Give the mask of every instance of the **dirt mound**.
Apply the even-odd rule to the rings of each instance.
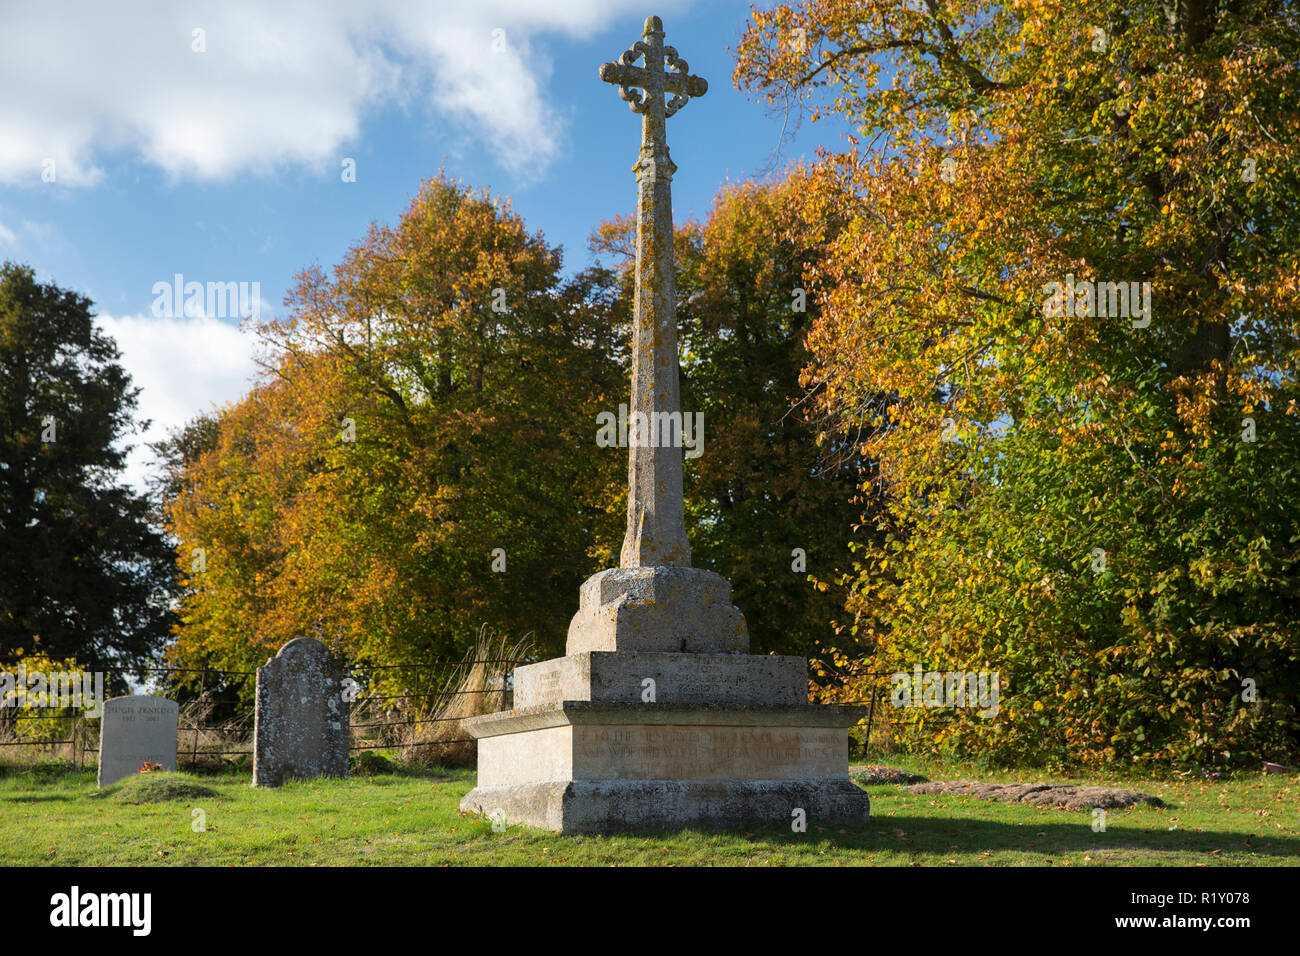
[[[1133,790],[1096,786],[1083,786],[1040,784],[995,784],[966,781],[937,781],[916,784],[903,788],[910,793],[966,796],[1012,803],[1016,802],[1072,809],[1114,809],[1143,804],[1159,807],[1165,805],[1159,798]]]
[[[153,772],[139,774],[126,780],[110,791],[105,791],[105,796],[115,802],[127,804],[146,804],[187,801],[217,796],[217,792],[198,783],[185,774]]]
[[[925,782],[927,778],[911,772],[896,768],[880,765],[850,767],[850,778],[862,785],[894,784],[898,785],[911,784]]]

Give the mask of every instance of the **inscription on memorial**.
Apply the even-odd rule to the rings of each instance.
[[[169,771],[176,770],[178,705],[175,701],[151,696],[129,696],[114,699],[103,704],[98,783],[101,788],[136,773],[144,763],[156,764]]]
[[[746,778],[761,779],[791,779],[815,773],[835,774],[846,758],[846,743],[838,741],[844,730],[833,728],[713,727],[701,726],[666,727],[653,725],[615,728],[584,726],[574,727],[574,769],[585,775],[601,778],[678,779]]]

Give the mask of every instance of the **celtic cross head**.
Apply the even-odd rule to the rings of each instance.
[[[664,117],[671,117],[693,97],[704,96],[708,87],[707,80],[689,74],[688,62],[679,56],[675,48],[663,44],[664,32],[660,18],[651,16],[645,22],[642,38],[623,54],[619,62],[607,62],[600,67],[599,75],[602,80],[620,86],[619,93],[634,113],[657,115],[661,110]],[[665,94],[671,94],[671,99],[665,102]],[[635,65],[638,59],[642,61],[642,66]]]

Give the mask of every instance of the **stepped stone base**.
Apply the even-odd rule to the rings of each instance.
[[[570,622],[565,653],[572,655],[587,651],[687,652],[697,654],[745,654],[749,646],[748,629],[742,612],[732,604],[731,584],[719,575],[708,570],[683,567],[608,568],[592,576],[581,586],[579,610]]]
[[[808,824],[862,825],[869,819],[869,797],[848,778],[848,729],[865,715],[865,708],[816,706],[807,704],[807,661],[796,657],[748,655],[748,629],[725,578],[707,570],[670,566],[607,569],[582,584],[579,609],[569,625],[567,656],[514,669],[514,710],[465,720],[462,726],[478,741],[478,786],[461,801],[460,809],[563,833],[692,827],[713,829],[770,825],[787,826],[800,817]]]
[[[461,801],[461,809],[490,815],[500,810],[507,821],[569,833],[672,827],[724,828],[757,825],[788,825],[799,809],[809,823],[864,824],[869,816],[869,797],[851,782],[847,773],[847,729],[860,719],[863,708],[806,705],[671,704],[567,700],[469,719],[463,725],[478,741],[478,786]]]
[[[514,704],[518,710],[564,701],[589,701],[633,703],[803,706],[807,701],[807,661],[801,657],[768,655],[669,653],[624,651],[614,652],[597,651],[578,653],[514,669]]]
[[[500,809],[508,823],[520,823],[564,834],[688,828],[717,830],[769,825],[790,826],[796,809],[803,809],[809,824],[862,825],[869,821],[868,795],[848,780],[578,780],[476,788],[461,801],[461,810],[489,815]]]

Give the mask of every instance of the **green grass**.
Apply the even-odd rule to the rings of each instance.
[[[0,864],[7,865],[602,865],[1070,865],[1295,865],[1300,862],[1300,779],[1251,773],[1221,780],[1122,778],[1115,774],[1073,778],[1035,773],[994,773],[963,765],[897,759],[889,762],[937,779],[1019,780],[1122,785],[1157,795],[1169,806],[1109,812],[1105,832],[1093,832],[1091,813],[956,798],[909,795],[889,786],[870,787],[873,816],[869,826],[853,829],[810,825],[802,835],[782,825],[724,834],[688,831],[566,838],[512,826],[497,834],[486,821],[457,813],[458,799],[474,785],[471,771],[410,772],[289,784],[277,790],[251,789],[247,774],[195,777],[185,774],[149,774],[100,793],[92,771],[40,768],[0,776]],[[196,810],[202,810],[207,832],[195,832]]]

